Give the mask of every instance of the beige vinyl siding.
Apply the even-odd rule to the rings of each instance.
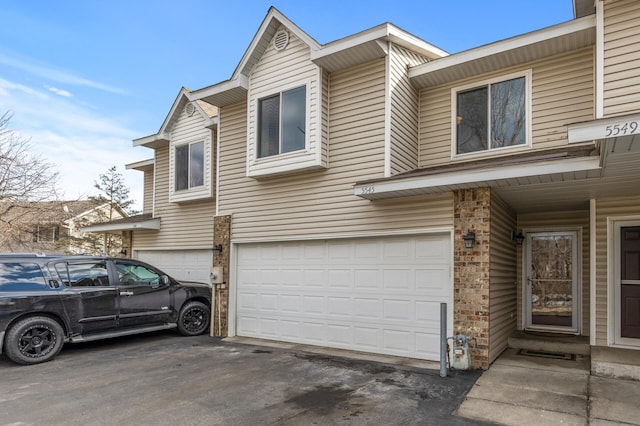
[[[160,231],[135,231],[133,248],[137,250],[154,249],[189,249],[210,248],[213,243],[213,217],[215,213],[215,183],[210,181],[213,186],[212,191],[213,197],[203,200],[180,203],[173,203],[169,201],[169,184],[174,175],[170,171],[169,157],[171,147],[155,149],[155,194],[154,217],[161,219]],[[207,139],[215,140],[214,132],[204,127],[202,119],[198,113],[189,117],[183,111],[171,129],[171,140],[173,144],[203,140]],[[215,154],[213,142],[204,154],[210,157],[209,165],[214,164]],[[212,178],[214,171],[210,170],[209,174]]]
[[[508,337],[516,328],[517,298],[516,246],[511,237],[511,231],[516,230],[516,213],[493,191],[491,192],[490,253],[489,321],[489,363],[493,362],[508,346]]]
[[[392,43],[389,57],[390,65],[390,99],[391,111],[390,140],[390,171],[392,175],[416,169],[418,165],[418,114],[419,96],[418,91],[410,82],[408,76],[408,67],[415,66],[427,62],[426,58]]]
[[[277,172],[283,165],[277,156],[257,159],[257,150],[258,103],[260,99],[278,94],[283,91],[306,86],[307,104],[307,127],[305,131],[307,147],[305,152],[290,153],[289,156],[296,158],[286,164],[291,169],[304,167],[325,166],[326,150],[322,143],[326,141],[326,117],[321,111],[326,98],[322,97],[324,89],[323,81],[328,80],[328,75],[310,60],[310,48],[290,31],[290,42],[284,50],[276,51],[271,44],[256,64],[250,76],[249,102],[248,107],[249,169],[266,175]],[[287,30],[284,26],[279,30]],[[320,161],[316,160],[318,153]]]
[[[353,185],[357,180],[382,177],[384,162],[384,79],[385,61],[379,60],[346,71],[332,74],[329,81],[330,155],[330,168],[324,171],[311,171],[261,180],[248,179],[244,173],[246,157],[246,104],[240,104],[226,107],[221,110],[221,156],[224,160],[220,166],[220,215],[232,214],[232,239],[237,242],[276,239],[292,239],[331,236],[362,235],[368,233],[451,227],[453,223],[453,198],[451,193],[430,197],[409,198],[383,202],[371,202],[353,195]]]
[[[596,200],[596,285],[595,310],[596,346],[608,346],[608,302],[609,283],[608,270],[608,252],[611,248],[608,247],[608,219],[623,216],[628,216],[640,217],[640,196],[618,197],[617,198],[601,199]]]
[[[422,90],[420,94],[420,114],[419,131],[420,135],[419,152],[419,168],[426,168],[464,160],[451,160],[452,142],[451,119],[452,121],[451,89],[477,81],[479,82],[528,69],[532,69],[532,149],[539,150],[567,146],[567,124],[591,120],[594,116],[594,49],[590,47],[565,55],[559,55],[540,61],[504,70],[498,73],[488,74],[447,85]],[[514,151],[506,150],[487,153],[490,157],[507,156]],[[480,158],[474,155],[473,159]]]
[[[590,320],[590,278],[589,239],[590,233],[589,210],[582,211],[547,212],[520,214],[518,218],[518,229],[527,232],[537,232],[571,230],[579,230],[579,251],[581,255],[580,261],[581,299],[580,309],[582,322],[581,327],[581,335],[589,335]],[[524,245],[518,251],[518,287],[518,328],[522,329],[523,319],[523,287],[525,283],[524,276],[523,253]]]
[[[143,179],[143,213],[146,214],[153,213],[153,200],[154,178],[154,170],[148,170],[144,172]]]
[[[604,117],[634,113],[640,112],[640,56],[637,51],[640,44],[640,3],[636,0],[604,1]]]

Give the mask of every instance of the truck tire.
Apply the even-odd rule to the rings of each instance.
[[[25,365],[45,362],[50,360],[56,356],[60,351],[64,343],[64,331],[61,325],[53,319],[45,316],[30,316],[19,321],[10,327],[6,335],[5,342],[5,350],[7,357],[16,363]]]

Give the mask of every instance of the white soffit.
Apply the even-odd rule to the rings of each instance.
[[[127,164],[125,165],[125,169],[130,170],[135,170],[142,171],[153,170],[155,163],[154,159],[152,158],[150,159],[144,160],[132,163]]]
[[[160,133],[140,138],[133,140],[132,147],[142,146],[153,149],[160,148],[164,146],[168,146],[170,139],[169,134]]]
[[[149,220],[126,223],[112,223],[98,224],[81,228],[81,232],[113,232],[127,230],[160,230],[160,218],[153,218]]]
[[[446,56],[448,53],[391,24],[387,23],[324,45],[318,50],[311,50],[311,60],[319,66],[331,73],[382,58],[388,54],[386,40],[414,51],[432,60]]]
[[[412,82],[419,88],[430,87],[479,75],[503,69],[520,64],[594,45],[596,37],[596,23],[595,14],[585,17],[480,47],[465,51],[413,67],[409,71],[409,76]]]
[[[242,74],[235,79],[229,80],[191,92],[187,94],[188,98],[192,101],[201,100],[215,106],[220,107],[244,101],[247,99],[248,86],[248,79]]]
[[[516,186],[526,184],[543,183],[548,181],[559,180],[563,181],[596,177],[600,176],[600,156],[585,157],[537,162],[529,165],[517,164],[490,168],[440,173],[432,175],[385,180],[374,182],[367,182],[354,185],[354,195],[371,200],[434,193],[447,192],[456,189],[473,188],[483,186],[496,186],[511,185]]]

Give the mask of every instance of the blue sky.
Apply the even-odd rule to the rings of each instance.
[[[311,3],[298,0],[249,1],[189,0],[113,0],[107,1],[59,0],[54,1],[4,1],[0,3],[0,113],[8,110],[14,114],[9,126],[24,137],[30,138],[33,152],[56,164],[60,177],[60,188],[66,199],[77,199],[93,193],[93,182],[111,166],[116,165],[141,209],[142,191],[142,173],[123,169],[125,164],[153,157],[152,151],[143,147],[133,148],[131,141],[158,131],[182,86],[198,89],[230,78],[271,5],[275,7],[322,45],[388,21],[451,54],[566,21],[573,17],[571,0],[473,0],[371,1],[329,0]]]

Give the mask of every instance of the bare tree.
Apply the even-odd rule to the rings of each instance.
[[[50,215],[42,214],[43,210],[49,213],[52,205],[48,203],[43,204],[38,202],[46,201],[53,201],[57,199],[56,188],[58,175],[53,164],[32,153],[30,139],[22,136],[8,126],[13,114],[7,111],[0,116],[0,249],[14,251],[28,249],[29,243],[33,241],[34,227],[49,224],[52,219]]]
[[[89,197],[89,201],[93,202],[95,209],[92,214],[85,217],[78,222],[78,227],[84,227],[92,224],[107,222],[137,213],[131,208],[135,201],[129,199],[129,189],[125,184],[123,176],[117,171],[116,166],[113,166],[100,176],[98,181],[94,182],[94,188],[98,190],[98,195]],[[90,233],[83,235],[75,241],[75,245],[84,247],[86,252],[97,254],[101,252],[114,256],[119,254],[122,246],[122,234],[118,233],[106,233],[102,234]]]

